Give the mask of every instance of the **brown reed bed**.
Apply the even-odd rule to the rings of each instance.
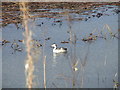
[[[90,3],[85,2],[87,3],[77,2],[59,2],[61,3],[55,2],[31,2],[33,3],[29,2],[27,6],[28,8],[26,10],[33,14],[33,16],[29,17],[30,18],[40,17],[45,18],[43,17],[53,18],[58,18],[62,17],[62,14],[63,16],[65,12],[50,12],[50,9],[68,9],[70,10],[69,13],[78,13],[78,14],[88,10],[93,10],[94,8],[101,7],[104,5],[117,5],[119,6],[120,4],[118,3],[102,3],[98,2],[100,3],[96,2],[97,3],[93,2],[92,3],[88,2]],[[1,22],[3,22],[2,25],[5,26],[8,24],[12,23],[16,24],[18,23],[22,23],[20,11],[19,6],[19,2],[2,2],[2,21],[0,21]],[[80,18],[75,18],[77,19],[72,19],[75,20],[83,20]],[[46,9],[47,10],[42,10],[42,9]],[[38,15],[34,15],[35,14],[33,13],[37,14]],[[54,17],[53,16],[54,14]]]

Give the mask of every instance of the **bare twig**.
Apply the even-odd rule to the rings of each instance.
[[[46,88],[46,56],[44,56],[44,62],[43,60],[44,70],[44,88]]]

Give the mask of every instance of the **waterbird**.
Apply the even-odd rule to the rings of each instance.
[[[67,52],[67,48],[62,48],[64,47],[57,48],[57,45],[54,43],[50,46],[53,47],[53,52],[56,53],[63,53]]]

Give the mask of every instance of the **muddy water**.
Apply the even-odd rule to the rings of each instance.
[[[96,9],[98,14],[98,12],[105,14],[104,15],[98,18],[99,17],[92,17],[95,13],[91,13],[89,16],[91,17],[88,20],[85,19],[81,21],[82,20],[74,20],[70,23],[72,32],[76,35],[77,39],[76,43],[75,45],[68,43],[61,43],[61,41],[69,41],[70,36],[69,31],[69,23],[65,18],[67,17],[63,17],[56,19],[50,18],[52,19],[46,18],[35,18],[35,20],[30,20],[29,27],[33,34],[33,39],[37,40],[43,45],[45,45],[43,47],[39,47],[38,49],[41,53],[38,54],[38,60],[35,60],[34,83],[34,87],[38,88],[38,87],[42,88],[44,87],[43,82],[43,52],[46,57],[46,71],[47,87],[50,88],[66,88],[70,87],[70,88],[74,87],[79,88],[111,88],[114,86],[113,79],[117,81],[118,65],[118,39],[114,37],[111,37],[108,30],[106,28],[102,28],[107,24],[111,29],[113,33],[119,32],[118,31],[118,15],[113,11],[118,8],[115,6],[110,6],[113,8],[108,8],[108,11],[104,11],[104,8],[109,7],[107,6]],[[8,43],[2,46],[2,66],[3,64],[2,70],[3,70],[2,74],[3,88],[17,88],[21,87],[24,88],[26,84],[25,79],[26,81],[25,72],[25,64],[26,54],[25,47],[23,43],[16,41],[18,40],[22,40],[24,39],[23,35],[24,29],[20,26],[22,25],[18,24],[19,28],[17,28],[14,24],[10,24],[3,28],[2,32],[2,36],[3,40],[7,40],[11,42],[15,40],[23,50],[22,52],[16,51],[11,48],[11,43]],[[49,46],[54,43],[55,43],[60,47],[65,47],[69,48],[67,53],[55,54],[52,52],[52,48]],[[88,37],[90,33],[94,32],[93,35],[97,35],[102,31],[103,35],[106,35],[106,39],[100,38],[96,38],[98,39],[91,41],[93,42],[86,42],[82,41],[83,38]],[[74,71],[73,72],[71,64],[73,57],[75,57],[75,59],[78,63],[76,67],[78,70]],[[70,14],[72,18],[76,17],[80,17],[84,18],[89,17],[84,15],[78,14]],[[53,12],[58,12],[59,9],[54,9],[50,11]],[[53,22],[58,20],[62,20],[62,22]],[[73,85],[73,80],[75,80],[75,85]],[[84,13],[88,13],[92,11],[87,11]],[[46,38],[50,38],[49,40],[45,40],[43,39],[48,39]]]

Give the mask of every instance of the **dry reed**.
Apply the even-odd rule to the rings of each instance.
[[[44,70],[44,88],[46,88],[46,56],[44,56],[44,62],[43,60]]]
[[[26,78],[26,84],[27,88],[31,89],[33,87],[33,83],[34,75],[33,77],[34,67],[34,63],[33,58],[31,54],[32,45],[31,47],[30,42],[32,39],[32,32],[29,30],[28,25],[29,14],[27,10],[27,2],[20,2],[19,4],[20,8],[20,12],[21,10],[22,12],[23,23],[22,23],[25,29],[25,36],[24,34],[25,38],[25,43],[26,47],[27,57],[25,64],[25,68]]]

